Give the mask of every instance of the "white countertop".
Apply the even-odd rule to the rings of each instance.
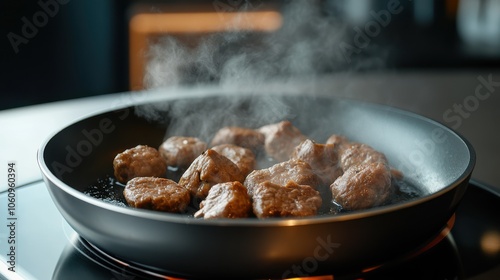
[[[269,87],[271,92],[275,90],[287,90],[304,93],[313,92],[335,96],[362,100],[396,107],[415,112],[452,127],[471,142],[477,152],[477,163],[473,175],[474,179],[500,188],[500,174],[497,170],[500,164],[500,130],[497,123],[500,118],[500,70],[494,72],[469,70],[457,72],[417,72],[399,73],[345,74],[318,79],[315,84],[296,83],[278,84]],[[5,166],[0,169],[0,178],[6,178],[7,163],[13,161],[17,164],[17,185],[21,185],[41,179],[36,157],[37,151],[41,144],[56,131],[78,119],[94,112],[111,109],[135,102],[138,95],[142,99],[148,99],[148,92],[126,92],[36,105],[0,111],[0,126],[2,130],[0,141],[0,163]],[[168,95],[170,91],[191,91],[187,89],[171,89],[163,92]],[[0,184],[0,192],[6,189],[5,184]]]
[[[113,94],[103,96],[63,101],[0,111],[0,126],[3,131],[0,141],[0,153],[2,168],[0,168],[0,178],[7,178],[7,163],[12,162],[16,162],[17,185],[20,186],[41,179],[41,174],[37,164],[37,152],[42,142],[59,129],[79,118],[92,112],[107,108],[111,108],[111,104],[121,96],[120,94]],[[1,184],[0,191],[6,190],[6,185]]]

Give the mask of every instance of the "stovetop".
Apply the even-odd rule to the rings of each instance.
[[[81,238],[66,222],[56,208],[52,201],[43,181],[37,181],[17,188],[16,195],[15,232],[2,231],[2,240],[8,240],[9,234],[15,238],[15,272],[9,271],[9,244],[2,242],[0,252],[0,278],[11,279],[161,279],[175,279],[168,275],[164,276],[152,274],[126,263],[115,260]],[[475,280],[492,279],[500,279],[500,220],[498,216],[500,212],[500,196],[495,189],[474,181],[470,185],[456,213],[452,230],[436,245],[424,252],[403,261],[397,261],[369,271],[358,272],[348,275],[336,275],[334,270],[331,275],[325,275],[318,279],[445,279],[471,279]],[[1,210],[0,219],[7,227],[10,221],[6,210]],[[4,191],[0,196],[1,205],[7,205],[8,194]]]

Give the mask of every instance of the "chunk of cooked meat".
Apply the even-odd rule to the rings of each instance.
[[[308,163],[317,175],[321,178],[324,185],[329,185],[335,181],[343,172],[339,164],[338,155],[336,149],[336,145],[332,144],[323,144],[315,143],[313,140],[307,139],[295,148],[294,152],[291,157],[291,159],[299,159]]]
[[[226,157],[209,148],[204,153],[197,157],[180,178],[179,185],[189,190],[193,198],[199,199],[201,200],[206,198],[211,187],[216,184],[220,183],[236,181],[243,182],[244,178],[245,178],[243,174],[236,164]]]
[[[252,171],[256,168],[256,158],[254,154],[250,149],[231,144],[222,144],[212,147],[211,149],[226,157],[235,163],[239,168],[242,172],[245,177]]]
[[[345,143],[340,150],[340,157],[341,159],[340,164],[344,170],[351,168],[353,166],[360,165],[360,164],[364,165],[372,163],[381,163],[386,165],[390,173],[392,179],[396,180],[400,180],[405,176],[402,172],[389,166],[389,162],[384,154],[380,152],[365,144],[357,143]]]
[[[346,210],[357,210],[369,208],[382,205],[387,202],[394,190],[391,181],[391,175],[390,171],[386,165],[380,162],[371,162],[373,163],[355,165],[344,171],[344,174],[331,184],[330,188],[332,193],[332,198]]]
[[[278,123],[266,125],[259,128],[258,131],[265,135],[265,145],[264,147],[267,155],[272,158],[279,162],[288,160],[293,152],[296,146],[308,138],[296,127],[289,121],[283,121]]]
[[[176,136],[172,136],[167,139],[162,143],[158,149],[160,153],[165,159],[168,166],[186,168],[200,155],[207,149],[207,144],[203,141],[198,138],[194,137]]]
[[[254,129],[234,126],[228,126],[222,128],[218,130],[212,139],[210,146],[215,146],[223,144],[231,144],[246,148],[251,150],[252,152],[257,153],[263,148],[265,138],[263,134],[258,131]]]
[[[333,200],[346,210],[356,210],[369,208],[382,205],[388,202],[395,189],[393,179],[401,179],[403,175],[400,171],[390,168],[387,158],[384,154],[365,144],[354,142],[350,142],[345,136],[333,135],[326,142],[335,144],[340,158],[340,165],[344,171],[343,175],[330,185],[332,193]]]
[[[268,168],[252,171],[246,178],[244,182],[245,187],[247,187],[249,194],[252,196],[255,189],[259,184],[268,181],[275,184],[284,185],[291,181],[299,185],[309,185],[316,189],[320,186],[322,182],[321,180],[308,163],[299,159],[290,160],[276,164]]]
[[[342,169],[346,170],[353,166],[360,165],[364,165],[372,163],[381,163],[388,166],[388,162],[384,154],[377,151],[371,147],[365,144],[356,143],[352,143],[345,147],[340,154],[340,158]]]
[[[333,134],[327,139],[326,144],[328,144],[341,145],[349,143],[349,140],[344,136],[336,134]]]
[[[265,181],[256,188],[252,197],[253,201],[253,212],[258,218],[279,217],[302,217],[316,215],[322,203],[322,199],[318,191],[307,185],[299,185],[290,181],[284,186]]]
[[[347,137],[339,135],[333,134],[327,139],[326,144],[333,144],[340,160],[340,165],[343,170],[346,170],[355,165],[362,164],[374,163],[379,162],[388,165],[388,162],[384,154],[374,149],[370,146],[365,144],[354,142],[349,141]]]
[[[229,182],[216,184],[209,190],[208,195],[200,204],[200,208],[194,215],[195,218],[203,217],[204,219],[223,218],[243,218],[248,217],[252,209],[252,203],[245,187],[240,182],[234,181],[236,182]]]
[[[166,178],[146,177],[137,177],[128,181],[123,192],[125,198],[129,206],[137,208],[141,208],[167,212],[178,213],[184,212],[191,201],[190,194],[188,190],[178,185],[176,182]]]
[[[113,161],[114,175],[119,182],[124,183],[136,177],[164,177],[167,169],[167,165],[165,160],[158,151],[157,149],[144,145],[138,145],[138,146],[128,149],[116,155]]]

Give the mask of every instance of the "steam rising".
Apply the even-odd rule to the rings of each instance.
[[[312,79],[319,73],[344,69],[349,66],[339,50],[339,43],[345,40],[346,25],[334,17],[325,13],[321,3],[316,1],[291,1],[282,8],[283,25],[280,29],[269,34],[258,34],[254,32],[229,32],[219,33],[207,36],[196,47],[191,47],[177,39],[170,37],[163,38],[149,50],[149,64],[146,70],[145,83],[147,88],[169,87],[187,84],[198,84],[215,83],[221,86],[262,84],[279,79],[285,83],[292,79]],[[244,20],[245,15],[240,16],[244,18],[236,20]]]
[[[301,89],[303,93],[309,94],[314,92],[315,79],[324,73],[355,70],[361,65],[370,65],[370,58],[360,60],[360,56],[347,61],[339,47],[341,43],[352,39],[352,31],[347,24],[335,16],[335,7],[324,8],[324,1],[289,1],[281,8],[282,18],[282,25],[280,29],[272,33],[244,32],[223,32],[205,36],[201,41],[194,44],[185,38],[164,37],[151,47],[148,54],[149,59],[144,82],[147,89],[214,85],[223,89],[236,89],[233,94],[238,96],[238,91],[244,89],[245,95],[260,95],[245,106],[251,110],[242,111],[240,102],[237,98],[229,103],[202,104],[202,108],[193,108],[194,103],[189,101],[181,101],[168,105],[142,107],[139,114],[154,119],[169,119],[169,135],[195,135],[208,141],[214,127],[219,128],[225,125],[235,125],[244,118],[246,127],[256,127],[290,118],[293,114],[288,107],[272,96],[269,92],[289,93],[297,90],[297,86],[310,85],[311,91]],[[236,20],[245,20],[244,15]],[[228,26],[234,23],[227,22]]]
[[[209,143],[215,132],[220,128],[224,126],[236,126],[256,128],[263,125],[280,121],[284,118],[292,118],[296,117],[296,113],[290,106],[274,96],[270,95],[263,95],[258,98],[239,98],[238,96],[226,97],[207,97],[209,98],[198,97],[194,99],[188,98],[183,98],[146,106],[138,107],[138,114],[151,120],[158,122],[167,122],[168,128],[165,138],[172,136],[190,136],[197,137]]]

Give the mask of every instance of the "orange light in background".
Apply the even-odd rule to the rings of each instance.
[[[488,231],[483,234],[480,241],[481,246],[481,250],[488,255],[495,255],[500,254],[500,232],[496,231]]]
[[[450,19],[455,19],[457,16],[458,8],[459,4],[459,0],[446,0],[445,3],[446,16]]]
[[[334,276],[329,275],[327,276],[314,276],[302,278],[290,278],[286,280],[289,280],[321,280],[334,280]]]
[[[274,31],[281,27],[282,21],[281,15],[275,11],[261,11],[257,12],[236,12],[214,13],[201,12],[195,13],[171,13],[149,14],[138,14],[133,16],[130,22],[130,27],[132,32],[145,33],[197,33],[227,31]]]
[[[159,36],[187,34],[206,34],[218,32],[243,31],[272,32],[280,28],[282,24],[282,17],[280,13],[276,11],[247,11],[245,12],[209,12],[149,13],[140,13],[133,15],[129,23],[129,34],[130,84],[131,90],[138,90],[143,88],[144,71],[146,63],[145,53],[148,47],[148,39]]]

